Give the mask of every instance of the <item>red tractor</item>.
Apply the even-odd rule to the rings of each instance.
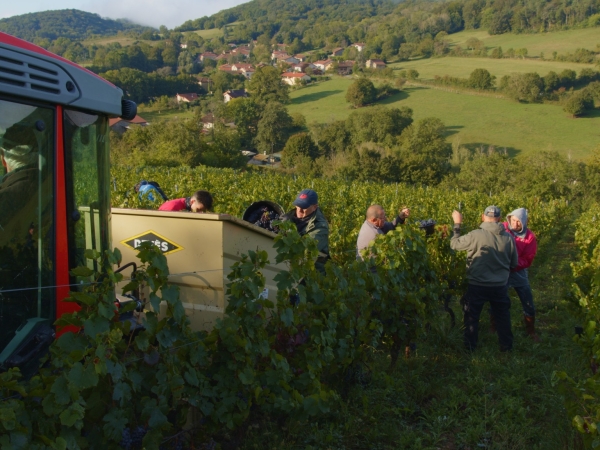
[[[78,282],[68,273],[72,268],[85,263],[84,252],[89,247],[103,252],[110,244],[109,118],[118,117],[131,121],[136,114],[136,104],[125,99],[122,90],[91,72],[42,48],[0,32],[0,156],[4,170],[0,179],[0,370],[15,367],[26,369],[35,363],[54,338],[53,322],[64,313],[74,309],[74,304],[63,301]]]

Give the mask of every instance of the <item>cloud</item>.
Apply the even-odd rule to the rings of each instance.
[[[158,28],[161,24],[171,29],[182,24],[188,20],[193,20],[205,16],[210,16],[221,10],[230,8],[245,2],[247,0],[198,0],[194,1],[186,0],[145,0],[141,2],[137,0],[103,0],[99,3],[93,2],[86,3],[84,10],[96,13],[103,17],[108,17],[114,19],[125,18],[137,23]]]

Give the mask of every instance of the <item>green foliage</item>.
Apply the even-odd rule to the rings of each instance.
[[[261,119],[258,123],[258,129],[255,141],[256,146],[260,151],[270,153],[280,151],[287,141],[289,133],[292,127],[292,120],[286,108],[280,103],[273,101],[266,104],[262,113]]]
[[[468,81],[468,85],[473,88],[483,90],[492,88],[494,83],[495,77],[490,74],[488,70],[484,69],[475,69],[470,75]]]
[[[349,86],[346,95],[346,101],[352,104],[356,108],[375,102],[377,91],[372,81],[365,77],[361,77]]]
[[[452,153],[451,146],[446,142],[444,134],[445,128],[444,124],[438,118],[426,118],[420,120],[406,129],[399,138],[400,149],[398,155],[401,162],[401,171],[404,181],[412,183],[421,183],[432,185],[439,183],[450,170],[449,160]]]
[[[290,100],[288,92],[289,86],[282,81],[279,71],[272,66],[264,66],[257,68],[248,84],[248,88],[251,93],[253,98],[257,103],[265,105],[272,102],[286,103]]]
[[[120,32],[133,31],[142,32],[149,29],[126,21],[102,18],[97,14],[90,13],[74,9],[66,9],[31,13],[0,19],[0,30],[11,35],[30,41],[41,38],[53,40],[61,37],[73,40],[82,40],[94,36],[103,36],[114,35]]]
[[[315,144],[309,134],[305,133],[299,133],[294,135],[290,136],[283,150],[282,164],[283,163],[285,167],[294,167],[297,157],[307,157],[314,161],[319,155],[319,149]]]
[[[600,229],[596,223],[600,218],[600,206],[596,203],[576,221],[575,241],[579,251],[579,258],[571,264],[574,280],[572,287],[573,295],[573,308],[582,325],[581,329],[572,339],[579,344],[587,361],[589,372],[583,376],[575,377],[564,371],[558,371],[553,374],[553,381],[558,387],[560,392],[564,395],[569,415],[572,419],[572,424],[582,436],[586,448],[597,448],[600,444],[600,435],[597,424],[600,420],[600,404],[598,400],[598,382],[600,375],[598,361],[600,354],[600,344],[598,324],[600,320]]]
[[[355,145],[367,142],[384,143],[388,145],[392,145],[397,137],[412,123],[412,110],[406,107],[396,108],[387,108],[380,106],[352,112],[346,121],[346,127],[351,136],[351,140]]]

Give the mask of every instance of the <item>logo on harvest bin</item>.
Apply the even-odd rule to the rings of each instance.
[[[164,255],[169,254],[183,249],[183,247],[160,235],[152,231],[148,231],[138,235],[121,241],[122,244],[134,250],[138,248],[142,242],[150,242],[159,248]]]

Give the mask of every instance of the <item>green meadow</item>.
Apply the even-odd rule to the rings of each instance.
[[[190,119],[194,117],[194,111],[191,109],[188,110],[182,109],[181,110],[177,109],[147,110],[141,109],[138,114],[144,119],[150,123],[155,122],[159,120],[167,120]]]
[[[591,50],[595,50],[597,45],[600,44],[600,27],[561,31],[557,31],[548,33],[524,34],[514,34],[510,33],[490,36],[485,30],[472,30],[464,31],[450,35],[446,38],[454,45],[458,44],[464,47],[466,42],[469,38],[474,37],[484,42],[488,49],[501,46],[504,51],[510,48],[516,49],[523,48],[528,48],[528,56],[538,56],[543,52],[545,58],[550,58],[555,50],[559,54],[564,54],[569,52],[573,52],[578,48],[585,48]]]
[[[548,61],[537,59],[515,59],[509,58],[503,59],[460,57],[445,57],[414,60],[390,64],[391,67],[397,70],[414,69],[418,71],[420,79],[432,79],[437,75],[441,76],[446,75],[457,77],[468,78],[471,72],[478,68],[484,68],[499,79],[503,76],[518,72],[522,73],[535,72],[542,76],[551,71],[559,73],[566,69],[572,69],[578,73],[584,68],[596,68],[591,64],[579,64],[570,62]]]
[[[471,148],[492,145],[500,149],[506,148],[510,155],[517,156],[543,150],[552,150],[581,160],[600,143],[600,112],[586,117],[573,119],[564,112],[560,106],[547,104],[521,104],[507,99],[455,93],[433,88],[417,86],[406,86],[402,92],[381,102],[390,107],[411,107],[415,120],[427,117],[439,117],[448,129],[447,142]],[[353,80],[335,77],[331,80],[291,92],[289,111],[303,114],[309,123],[314,122],[322,123],[345,119],[352,111],[345,99],[345,92]]]

